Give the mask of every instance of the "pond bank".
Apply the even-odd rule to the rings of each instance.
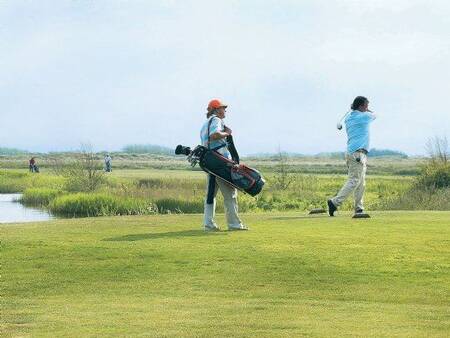
[[[36,208],[30,207],[25,206],[16,201],[20,200],[21,194],[17,193],[9,193],[7,194],[0,194],[0,223],[18,223],[25,222],[46,221],[50,220],[54,218],[48,211]]]

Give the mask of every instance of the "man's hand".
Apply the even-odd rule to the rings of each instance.
[[[231,129],[229,133],[225,131],[221,132],[217,132],[213,134],[210,135],[211,140],[218,140],[223,139],[231,135]]]
[[[228,134],[229,135],[233,134],[232,133],[232,130],[226,126],[224,128],[224,132]]]

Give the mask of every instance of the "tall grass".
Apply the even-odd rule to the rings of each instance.
[[[202,213],[206,187],[205,176],[186,171],[185,175],[179,172],[172,177],[168,172],[156,176],[154,171],[146,178],[147,171],[141,171],[138,176],[134,171],[127,176],[126,172],[116,176],[108,176],[106,183],[91,194],[80,194],[65,192],[65,180],[57,176],[10,171],[0,171],[0,186],[7,192],[17,192],[24,191],[23,202],[48,208],[54,213],[70,217],[87,216],[158,213]],[[244,212],[254,212],[295,210],[301,212],[320,207],[326,208],[326,200],[336,194],[347,178],[343,175],[316,175],[292,174],[292,182],[284,189],[280,189],[274,174],[265,175],[267,183],[262,193],[255,198],[239,192],[239,211]],[[417,190],[409,192],[413,188],[416,181],[412,177],[373,176],[368,173],[365,197],[365,206],[367,210],[401,209],[431,209],[450,210],[450,205],[446,204],[448,192],[429,190],[420,197]],[[219,191],[217,197],[217,212],[223,212],[223,199]],[[353,210],[353,202],[350,197],[339,210]]]
[[[76,193],[78,194],[73,194],[56,197],[49,205],[49,210],[54,214],[69,217],[83,217],[104,216],[127,215],[140,215],[157,213],[154,205],[145,201],[133,198],[122,198],[102,193],[96,193],[92,194],[84,193]]]
[[[39,206],[48,206],[55,198],[63,193],[61,190],[49,188],[27,188],[23,193],[20,199],[20,202],[26,205]]]
[[[195,200],[189,199],[184,200],[172,198],[163,198],[155,200],[154,202],[159,213],[203,213],[203,200],[199,199]]]
[[[388,210],[441,210],[443,211],[450,210],[450,188],[442,189],[430,189],[415,187],[395,198],[380,201],[377,209]]]
[[[55,199],[54,203],[50,203],[50,210],[63,215],[76,216],[87,216],[121,214],[139,214],[148,212],[141,208],[142,203],[153,206],[152,212],[165,213],[202,213],[206,186],[205,180],[196,178],[191,179],[159,177],[148,179],[110,179],[107,184],[98,191],[96,196],[103,196],[99,201],[99,197],[88,199],[84,196],[81,203],[79,197],[71,197],[67,200],[60,196]],[[337,176],[299,175],[297,174],[288,189],[280,190],[272,183],[275,178],[271,175],[267,175],[267,185],[263,192],[255,198],[239,192],[239,211],[244,212],[277,211],[297,210],[306,211],[313,208],[326,207],[326,200],[337,192],[345,181],[345,177]],[[366,203],[369,210],[380,209],[379,201],[393,198],[398,196],[410,186],[411,179],[376,178],[369,178],[367,184]],[[224,212],[223,198],[218,191],[217,198],[217,212]],[[117,211],[119,200],[128,205],[135,200],[135,204],[124,211]],[[341,208],[341,210],[353,210],[353,203],[350,198]],[[89,202],[93,205],[88,207]]]
[[[22,192],[28,188],[39,188],[41,187],[57,189],[61,189],[64,184],[64,179],[53,175],[43,174],[35,174],[23,171],[5,170],[0,170],[0,193],[15,193]]]
[[[15,172],[11,171],[0,171],[0,193],[11,193],[22,192],[26,188],[27,184],[27,178],[28,178],[26,173]]]

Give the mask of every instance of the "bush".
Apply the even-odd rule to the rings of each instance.
[[[30,188],[25,190],[21,198],[20,197],[20,202],[27,205],[42,206],[47,206],[58,196],[63,192],[57,189],[45,188]]]
[[[379,209],[388,210],[450,210],[450,188],[442,189],[425,189],[416,187],[408,191],[402,195],[392,199],[393,200],[384,200],[378,205]]]
[[[424,166],[418,178],[418,186],[429,189],[437,189],[446,188],[450,187],[450,162],[431,162]]]
[[[412,187],[404,193],[393,198],[389,198],[379,203],[379,207],[389,210],[450,210],[450,165],[449,156],[450,158],[448,143],[446,138],[435,137],[429,140],[427,145],[429,156],[426,163],[421,169],[420,173]]]
[[[60,159],[54,159],[53,169],[56,174],[65,178],[65,190],[72,192],[91,192],[95,191],[103,185],[106,181],[104,174],[102,163],[96,154],[94,154],[90,145],[84,145],[82,151],[78,154],[73,154],[74,158],[67,162]]]
[[[114,215],[136,215],[153,214],[157,211],[154,205],[143,200],[113,196],[102,193],[93,194],[81,193],[66,195],[57,197],[50,203],[49,208],[52,213],[59,215],[73,217],[113,216]]]

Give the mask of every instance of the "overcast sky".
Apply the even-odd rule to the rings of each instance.
[[[245,154],[281,150],[306,153],[345,150],[345,134],[336,130],[336,121],[346,112],[355,95],[364,95],[370,99],[370,108],[380,116],[372,125],[371,147],[397,149],[413,154],[424,153],[427,138],[437,135],[450,137],[450,109],[448,105],[450,70],[450,2],[435,0],[300,1],[276,0],[179,1],[171,0],[127,1],[42,1],[0,0],[0,146],[42,151],[76,149],[83,143],[90,143],[98,150],[116,150],[127,144],[146,143],[174,146],[179,143],[197,145],[209,98],[220,97],[229,104],[227,123],[233,130],[238,149]]]

